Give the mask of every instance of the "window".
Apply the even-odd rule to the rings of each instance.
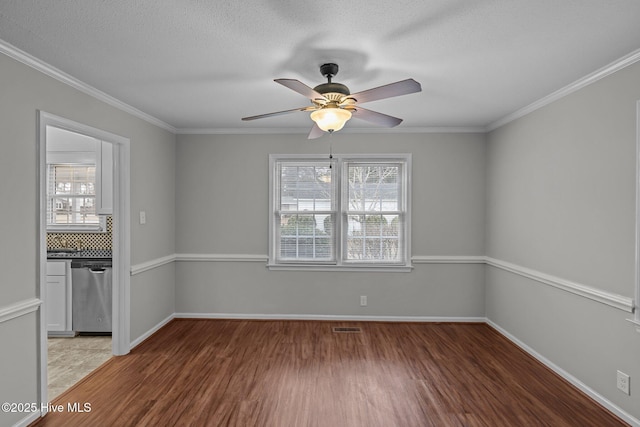
[[[410,267],[409,241],[408,177],[410,173],[410,155],[377,156],[335,156],[331,159],[314,156],[310,157],[271,155],[270,160],[271,180],[270,267],[293,267],[346,268],[383,267],[406,270]]]
[[[92,230],[100,228],[100,219],[96,213],[96,202],[95,179],[96,169],[95,165],[77,164],[47,164],[47,229],[85,229]]]

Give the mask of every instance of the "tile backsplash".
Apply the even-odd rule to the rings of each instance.
[[[82,249],[95,249],[112,250],[112,216],[107,216],[106,221],[107,233],[53,233],[51,232],[47,233],[47,249],[56,249],[62,247],[60,241],[65,239],[68,247],[77,247],[78,241],[82,241]]]

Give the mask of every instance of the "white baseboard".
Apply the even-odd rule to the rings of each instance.
[[[31,412],[30,414],[13,425],[13,427],[26,427],[44,415],[41,411]]]
[[[139,337],[130,343],[130,349],[134,348],[160,329],[168,323],[175,318],[175,313],[170,315],[157,324],[149,330]]]
[[[228,319],[251,320],[314,320],[337,321],[356,321],[401,322],[422,322],[426,323],[441,322],[472,323],[483,323],[487,319],[483,317],[450,317],[428,316],[373,316],[351,315],[331,315],[309,314],[260,314],[238,313],[175,313],[175,318],[212,319]]]
[[[48,331],[48,335],[47,333],[48,338],[52,338],[56,337],[57,338],[64,337],[68,338],[75,337],[76,333],[75,331]]]
[[[629,414],[589,387],[577,378],[558,366],[491,320],[487,318],[485,322],[506,338],[570,383],[593,399],[601,405],[632,426],[636,427],[640,427],[640,420]]]

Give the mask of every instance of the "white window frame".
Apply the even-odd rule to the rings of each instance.
[[[95,215],[99,221],[95,223],[49,223],[47,219],[47,230],[51,232],[60,233],[106,233],[106,218],[102,215],[98,215],[96,210]],[[53,161],[46,164],[47,200],[47,206],[51,205],[51,209],[55,209],[52,205],[56,198],[55,189],[55,183],[50,181],[53,175],[52,169],[59,166],[80,167],[96,167],[96,162],[57,162]],[[94,177],[94,195],[74,194],[69,194],[67,198],[93,198],[95,208],[97,211],[97,200],[96,189],[97,183]],[[60,195],[60,198],[64,198],[66,195]],[[47,217],[50,212],[47,211]]]
[[[411,154],[335,154],[330,158],[326,155],[301,155],[273,154],[269,157],[269,259],[268,268],[272,270],[350,271],[403,272],[408,272],[412,271],[411,258]],[[332,177],[335,194],[335,233],[333,245],[334,259],[330,261],[280,261],[278,257],[279,245],[279,228],[275,223],[279,206],[279,194],[276,194],[276,186],[279,180],[277,164],[281,161],[301,162],[326,161],[331,163],[333,172]],[[402,164],[401,179],[401,205],[404,226],[400,238],[401,249],[404,256],[402,261],[397,263],[367,261],[347,260],[343,258],[343,253],[346,243],[346,235],[343,230],[347,215],[346,204],[346,190],[347,182],[343,182],[343,178],[348,163],[378,163],[383,164],[398,163]]]

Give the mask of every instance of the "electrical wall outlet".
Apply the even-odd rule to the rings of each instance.
[[[621,391],[628,395],[630,395],[630,376],[618,370],[617,373],[617,388]]]
[[[363,295],[364,296],[360,296],[360,306],[367,306],[367,296]]]

